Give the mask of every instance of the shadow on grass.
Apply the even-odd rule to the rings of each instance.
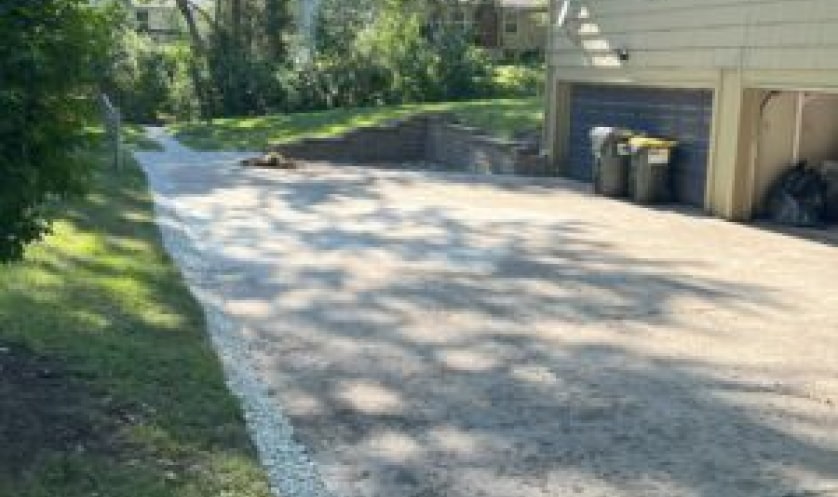
[[[15,472],[0,472],[0,494],[21,497],[55,495],[66,497],[98,495],[137,497],[228,495],[232,496],[269,496],[266,480],[256,460],[237,402],[226,389],[220,366],[204,333],[203,315],[161,247],[143,176],[131,163],[121,172],[99,168],[90,197],[69,204],[53,235],[27,252],[27,261],[4,268],[0,274],[0,345],[18,354],[11,373],[0,374],[4,414],[26,425],[26,430],[5,431],[9,425],[0,430],[16,443],[0,445],[0,461],[17,460]]]
[[[107,438],[113,431],[114,421],[97,416],[101,412],[95,407],[97,401],[80,382],[68,375],[64,366],[34,353],[25,345],[0,341],[0,372],[0,448],[0,478],[4,481],[30,468],[50,453],[74,453],[87,450],[107,450],[108,442]]]

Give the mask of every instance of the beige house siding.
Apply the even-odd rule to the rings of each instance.
[[[497,34],[498,41],[497,54],[502,55],[504,50],[519,53],[529,51],[537,51],[544,52],[547,44],[548,22],[547,6],[537,7],[506,6],[501,3],[494,3],[498,13]],[[473,31],[478,28],[477,15],[477,10],[480,6],[480,2],[456,2],[443,4],[442,21],[448,24],[461,27],[467,31]],[[516,29],[514,33],[506,32],[506,22],[515,21]]]
[[[132,22],[135,29],[141,32],[147,33],[153,38],[158,41],[168,41],[176,39],[180,36],[180,15],[177,9],[174,5],[155,5],[136,4],[132,6]]]
[[[518,51],[544,51],[547,40],[547,27],[548,17],[546,8],[525,8],[509,7],[502,9],[501,34],[501,44],[504,49]],[[514,22],[517,28],[514,33],[507,30],[508,22]]]
[[[620,65],[613,52],[619,48],[628,48],[630,55],[630,65],[634,68],[696,68],[789,69],[838,69],[838,2],[830,0],[589,0],[570,2],[565,27],[553,29],[551,63],[558,67],[582,67]]]
[[[781,151],[763,151],[765,139],[760,139],[765,120],[761,106],[768,90],[807,90],[838,94],[838,0],[572,0],[552,0],[550,14],[552,23],[548,46],[548,121],[545,127],[546,148],[559,172],[567,158],[570,99],[568,95],[573,84],[589,83],[710,89],[714,91],[714,107],[705,206],[708,212],[730,219],[747,219],[755,212],[770,183],[784,167]],[[621,49],[627,50],[628,60],[621,60],[616,52]],[[564,26],[557,25],[566,8]]]

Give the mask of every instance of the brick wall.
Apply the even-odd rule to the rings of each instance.
[[[429,122],[426,145],[426,157],[428,161],[447,165],[470,172],[492,174],[515,174],[518,157],[517,150],[510,143],[488,135],[482,134],[479,129],[472,128],[438,119],[431,119]]]
[[[537,149],[519,142],[500,139],[489,135],[478,129],[456,123],[448,115],[420,115],[382,125],[357,128],[341,136],[333,138],[311,138],[272,147],[273,150],[293,159],[345,163],[388,163],[425,161],[442,165],[449,169],[489,174],[552,175],[544,158]]]

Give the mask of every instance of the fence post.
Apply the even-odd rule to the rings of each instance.
[[[111,140],[114,154],[113,161],[114,168],[118,170],[122,170],[123,156],[121,142],[121,134],[122,120],[120,110],[113,106],[107,95],[103,93],[100,96],[100,101],[107,134]]]
[[[117,170],[121,170],[123,163],[123,157],[121,143],[121,133],[122,123],[121,114],[118,109],[114,109],[114,137],[115,165]]]

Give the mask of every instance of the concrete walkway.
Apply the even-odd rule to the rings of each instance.
[[[351,497],[567,497],[793,497],[838,495],[838,247],[827,242],[815,242],[681,212],[645,209],[588,195],[581,186],[570,182],[311,165],[298,171],[244,170],[233,163],[241,154],[191,152],[164,138],[166,152],[137,154],[154,188],[167,244],[208,311],[213,335],[236,391],[242,396],[279,494]]]

